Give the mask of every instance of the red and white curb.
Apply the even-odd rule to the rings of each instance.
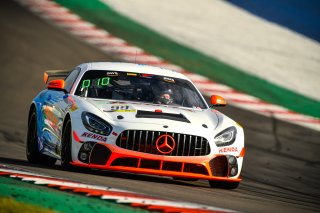
[[[156,198],[143,194],[127,191],[117,189],[109,187],[85,184],[83,183],[66,180],[49,176],[42,175],[30,172],[20,171],[16,169],[8,168],[4,165],[0,165],[0,176],[5,176],[22,180],[23,181],[32,182],[33,184],[42,185],[49,187],[53,187],[58,189],[62,191],[66,191],[80,194],[93,197],[99,197],[104,200],[114,201],[119,204],[129,205],[136,208],[140,208],[152,211],[165,212],[172,212],[179,213],[177,212],[190,213],[199,213],[236,212],[231,210],[211,206],[201,205],[190,203],[171,200],[161,199]]]
[[[99,28],[83,19],[66,8],[50,0],[15,0],[17,1],[37,14],[64,29],[68,32],[76,36],[109,54],[116,54],[122,61],[151,65],[174,70],[182,73],[189,77],[197,86],[203,94],[209,96],[213,94],[221,95],[232,105],[260,114],[293,123],[320,131],[320,119],[297,113],[283,107],[269,103],[252,96],[237,91],[230,87],[213,81],[205,77],[188,71],[179,66],[170,63],[159,57],[151,55],[140,48],[132,45],[120,38],[114,36],[105,30]]]

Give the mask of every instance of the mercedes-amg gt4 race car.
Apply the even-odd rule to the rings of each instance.
[[[45,71],[44,80],[48,87],[39,93],[32,102],[29,112],[26,150],[28,162],[50,165],[55,164],[56,160],[60,160],[63,168],[68,169],[75,166],[153,175],[168,176],[178,179],[189,180],[207,179],[211,187],[234,189],[239,185],[244,155],[244,132],[241,126],[214,108],[227,105],[222,97],[215,95],[211,96],[211,106],[208,105],[203,97],[191,81],[183,74],[165,69],[144,65],[108,62],[83,63],[70,71]]]

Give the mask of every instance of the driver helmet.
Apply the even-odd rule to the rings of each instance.
[[[172,94],[173,94],[171,89],[167,89],[169,90],[165,90],[161,92],[158,99],[158,103],[162,104],[166,104],[166,105],[174,103],[173,102]]]

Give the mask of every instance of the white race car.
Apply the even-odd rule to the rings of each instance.
[[[234,189],[239,185],[244,153],[244,133],[241,126],[229,118],[213,108],[227,105],[222,97],[212,95],[211,100],[212,106],[208,106],[204,98],[189,79],[180,73],[160,68],[143,65],[125,63],[96,62],[82,64],[70,71],[45,71],[45,83],[51,78],[56,77],[47,84],[47,89],[42,91],[36,96],[31,105],[28,118],[27,157],[30,162],[54,165],[57,159],[61,160],[61,164],[65,169],[76,166],[166,176],[186,180],[205,179],[209,181],[211,187]]]

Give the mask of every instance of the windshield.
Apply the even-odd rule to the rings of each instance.
[[[77,88],[75,94],[82,97],[130,101],[167,105],[172,105],[193,108],[206,109],[206,105],[200,95],[194,87],[189,81],[181,79],[156,75],[124,72],[93,70],[92,70],[86,72],[81,79]]]

